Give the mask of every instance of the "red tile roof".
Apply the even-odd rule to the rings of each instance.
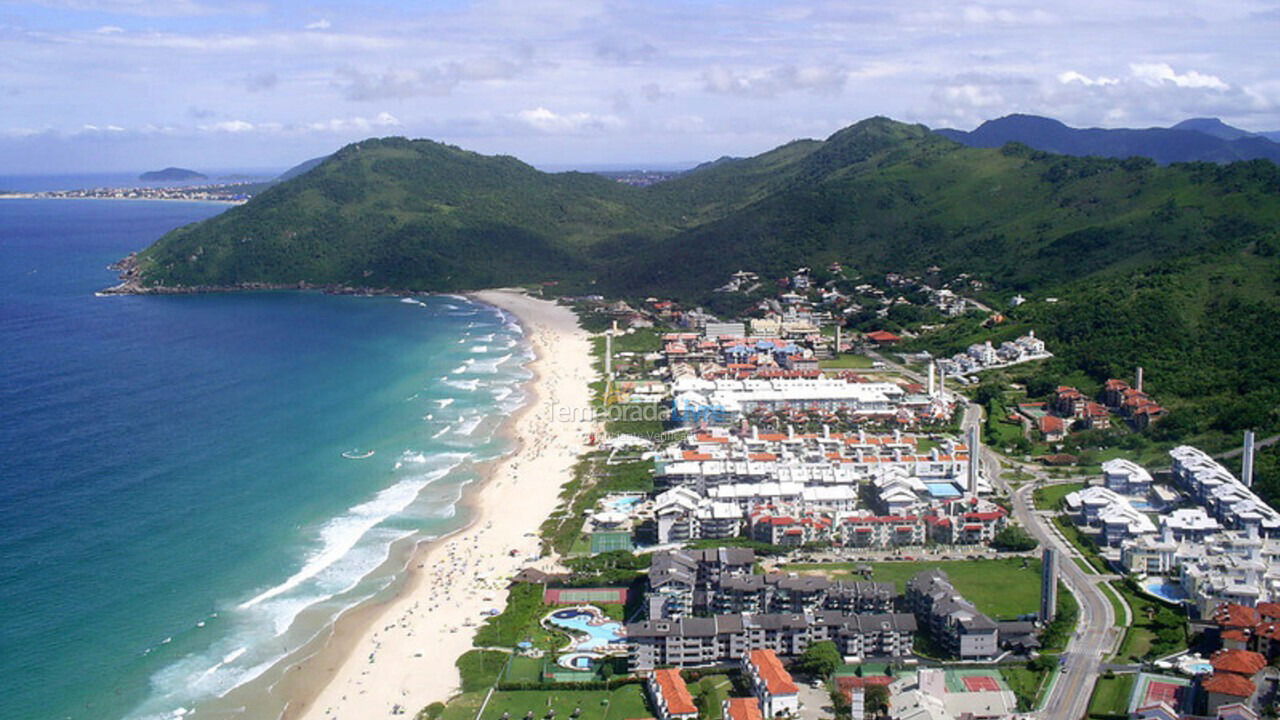
[[[1280,619],[1280,603],[1270,602],[1260,602],[1256,607],[1257,612],[1264,618],[1271,619]]]
[[[1249,607],[1233,603],[1223,603],[1214,610],[1213,620],[1222,627],[1233,628],[1251,628],[1261,623],[1261,617],[1259,611]]]
[[[775,652],[771,650],[751,650],[749,657],[750,662],[754,665],[768,692],[773,696],[798,693],[798,688],[789,674],[782,665]]]
[[[684,680],[677,669],[660,669],[654,671],[654,679],[665,702],[669,713],[673,715],[696,714],[698,710]]]
[[[1239,697],[1251,697],[1256,689],[1255,684],[1244,676],[1229,673],[1216,673],[1201,682],[1201,688],[1207,692]]]
[[[898,342],[902,339],[894,334],[886,331],[878,330],[866,334],[866,337],[871,340],[878,343],[891,343]]]
[[[728,711],[725,717],[729,720],[763,720],[763,716],[757,698],[749,698],[737,697],[728,699]]]
[[[1267,665],[1265,657],[1258,653],[1246,650],[1232,649],[1222,649],[1210,656],[1210,661],[1215,671],[1235,673],[1246,676],[1252,676]]]

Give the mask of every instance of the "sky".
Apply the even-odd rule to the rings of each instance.
[[[797,138],[820,138],[876,114],[935,127],[969,128],[1016,111],[1053,116],[1073,126],[1127,127],[1166,126],[1188,117],[1215,116],[1247,130],[1280,130],[1280,0],[1194,2],[1122,0],[972,2],[791,0],[441,0],[344,2],[257,0],[0,0],[0,174],[146,170],[172,165],[202,169],[286,167],[369,136],[427,137],[485,153],[513,155],[540,167],[675,166],[731,155],[752,155]]]

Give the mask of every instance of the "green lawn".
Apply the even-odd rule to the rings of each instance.
[[[722,702],[728,698],[732,688],[732,682],[726,674],[706,676],[689,687],[700,710],[699,716],[701,720],[722,720]]]
[[[833,359],[820,361],[820,367],[825,370],[832,369],[868,369],[872,367],[873,361],[871,358],[864,355],[844,353]]]
[[[1106,562],[1099,554],[1091,539],[1083,535],[1069,517],[1059,515],[1053,518],[1054,523],[1058,526],[1064,536],[1085,558],[1098,573],[1109,573],[1110,570]]]
[[[1109,583],[1099,583],[1104,588],[1104,593],[1112,606],[1115,617],[1115,626],[1120,627],[1126,627],[1126,615],[1125,611],[1127,604],[1119,592]]]
[[[1063,498],[1070,493],[1084,488],[1084,483],[1068,483],[1041,487],[1034,490],[1033,497],[1035,508],[1039,510],[1056,510],[1060,508]]]
[[[647,707],[643,684],[628,684],[611,691],[584,691],[548,689],[538,690],[495,692],[479,720],[500,720],[505,712],[513,720],[521,720],[532,710],[534,718],[545,718],[549,710],[555,710],[555,718],[568,719],[576,709],[581,708],[580,720],[626,720],[632,718],[643,718],[655,716]]]
[[[1132,674],[1124,674],[1111,677],[1099,677],[1090,700],[1088,711],[1089,717],[1104,718],[1110,716],[1118,716],[1123,717],[1127,715],[1128,700],[1132,690],[1136,676]]]
[[[1133,621],[1127,630],[1114,659],[1118,662],[1139,661],[1150,655],[1162,656],[1186,646],[1185,630],[1165,644],[1160,641],[1158,624],[1152,620],[1160,610],[1168,606],[1148,596],[1133,592],[1121,581],[1112,586],[1132,609]]]
[[[1033,671],[1024,666],[1001,666],[1000,671],[1002,677],[1017,698],[1019,711],[1026,712],[1031,712],[1039,705],[1041,694],[1047,686],[1053,673]]]
[[[837,563],[802,565],[787,565],[782,569],[797,571],[836,571],[836,576],[842,578],[853,577],[849,572],[857,565],[868,564],[873,568],[872,580],[894,583],[900,593],[911,576],[926,570],[938,567],[947,573],[956,589],[985,613],[996,619],[1013,619],[1022,615],[1037,612],[1039,606],[1041,561],[1034,558],[1002,558],[991,560],[858,563]]]

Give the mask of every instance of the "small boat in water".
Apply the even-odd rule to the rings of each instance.
[[[342,453],[342,457],[349,459],[365,459],[374,455],[375,451],[371,450],[362,452],[357,449],[353,449]]]

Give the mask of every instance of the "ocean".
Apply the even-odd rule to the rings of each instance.
[[[0,718],[170,718],[218,705],[216,698],[255,678],[268,683],[279,659],[313,638],[344,609],[383,592],[396,581],[411,541],[448,534],[465,523],[461,489],[477,477],[476,464],[510,450],[498,427],[521,403],[529,351],[513,318],[492,307],[449,295],[417,298],[328,296],[315,293],[243,293],[194,296],[95,297],[115,276],[104,266],[180,225],[215,215],[225,206],[197,203],[82,200],[0,200],[0,559]],[[218,712],[219,717],[274,718],[280,708],[265,706]]]

